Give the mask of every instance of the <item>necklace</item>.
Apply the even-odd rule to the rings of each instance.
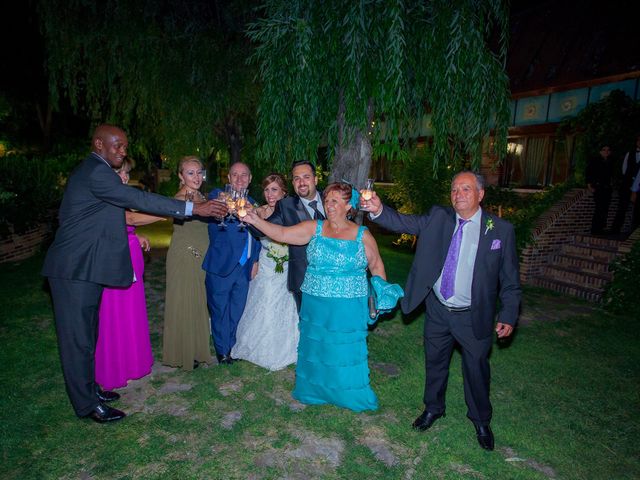
[[[187,188],[185,191],[185,199],[189,201],[205,201],[206,199],[203,194],[199,191],[198,190],[192,191]]]

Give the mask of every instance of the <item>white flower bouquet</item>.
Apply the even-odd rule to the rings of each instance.
[[[275,273],[283,273],[284,269],[283,267],[285,262],[289,261],[289,254],[288,245],[271,241],[268,246],[267,257],[272,259],[275,261],[276,265],[274,269]]]

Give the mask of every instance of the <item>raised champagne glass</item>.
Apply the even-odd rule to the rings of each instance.
[[[363,200],[364,200],[362,208],[362,210],[367,210],[368,206],[366,202],[367,202],[372,198],[374,182],[374,179],[370,178],[366,180],[366,183],[365,188],[362,190],[361,195]]]
[[[226,201],[227,195],[226,191],[220,190],[217,197],[216,201],[220,202],[226,205]],[[218,225],[221,229],[226,229],[227,225],[224,221],[224,216],[219,220]]]
[[[238,197],[236,201],[236,210],[238,217],[240,220],[239,226],[241,231],[245,229],[246,225],[243,220],[247,214],[247,209],[246,209],[248,198],[247,200],[248,194],[248,189],[241,189],[238,193]]]
[[[234,213],[236,206],[236,197],[237,193],[235,192],[230,184],[225,185],[225,194],[226,192],[225,200],[228,211],[228,220],[233,220],[232,214]]]

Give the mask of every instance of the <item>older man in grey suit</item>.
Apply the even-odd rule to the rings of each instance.
[[[426,378],[424,394],[425,411],[412,423],[417,430],[426,430],[439,418],[445,416],[445,398],[451,355],[455,343],[461,345],[465,398],[468,409],[467,416],[474,423],[478,442],[483,449],[494,450],[494,438],[490,426],[492,408],[489,397],[490,369],[488,357],[493,341],[492,336],[497,299],[501,305],[495,330],[499,338],[508,337],[512,332],[517,320],[521,295],[514,230],[511,224],[482,210],[479,205],[484,195],[484,179],[479,175],[466,171],[457,174],[452,180],[451,197],[453,208],[434,206],[426,215],[403,215],[382,204],[375,194],[371,200],[362,204],[375,222],[392,231],[418,235],[416,254],[407,282],[401,306],[405,313],[412,311],[422,302],[426,302],[426,316],[424,329]]]
[[[103,403],[119,398],[118,393],[103,391],[94,382],[94,358],[97,335],[98,309],[103,286],[127,287],[134,279],[126,235],[125,208],[132,208],[157,215],[183,217],[193,214],[202,216],[223,215],[227,212],[221,204],[212,202],[200,203],[184,202],[149,193],[124,185],[113,169],[120,167],[127,153],[128,142],[126,135],[120,128],[107,124],[97,127],[92,138],[92,152],[70,175],[59,212],[59,226],[53,243],[47,253],[42,271],[49,281],[53,301],[59,350],[66,388],[74,410],[79,417],[88,417],[99,423],[118,420],[126,414]]]

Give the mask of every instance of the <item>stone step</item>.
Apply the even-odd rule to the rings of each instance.
[[[578,287],[583,287],[599,289],[603,288],[607,283],[611,281],[612,277],[612,273],[606,273],[596,274],[582,271],[576,268],[567,267],[563,267],[555,265],[546,265],[542,271],[542,276],[573,284]]]
[[[560,254],[564,254],[583,258],[587,260],[594,260],[609,263],[615,259],[617,255],[617,250],[602,248],[596,248],[583,244],[573,243],[575,244],[566,244],[562,245]]]
[[[542,276],[533,277],[532,283],[533,285],[551,290],[563,294],[570,295],[575,297],[584,299],[589,301],[598,302],[602,299],[603,289],[583,287],[567,282]]]
[[[578,269],[584,272],[600,274],[606,274],[610,272],[610,263],[606,261],[602,261],[593,259],[587,259],[583,257],[564,254],[559,254],[552,257],[550,264],[553,265],[568,268]]]
[[[622,242],[621,240],[610,238],[605,238],[596,236],[588,235],[576,235],[574,241],[576,244],[587,245],[593,247],[609,249],[618,251],[617,250]]]

